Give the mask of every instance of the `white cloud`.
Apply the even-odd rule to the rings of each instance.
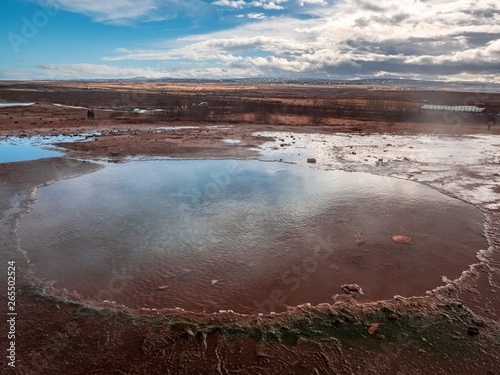
[[[327,4],[325,0],[299,0],[298,2],[301,7],[302,5],[302,7],[308,4],[321,5],[325,5]]]
[[[129,51],[125,54],[120,56],[102,58],[106,61],[131,60],[178,60],[182,59],[203,60],[217,59],[224,55],[252,50],[266,51],[281,54],[302,54],[308,51],[308,45],[299,43],[292,38],[288,39],[279,35],[273,36],[240,36],[241,31],[234,31],[236,35],[230,38],[218,38],[214,37],[190,43],[180,48],[176,48],[165,50]],[[242,29],[250,33],[251,27],[252,26],[248,25]]]
[[[258,73],[242,69],[227,67],[194,66],[188,64],[174,68],[125,68],[106,65],[84,64],[42,64],[33,69],[24,71],[18,70],[5,70],[0,69],[0,78],[10,80],[22,80],[45,79],[55,80],[68,79],[116,79],[141,77],[148,78],[183,78],[187,77],[192,78],[209,78],[232,77],[248,77],[257,76]]]
[[[246,15],[248,16],[246,17],[253,19],[264,19],[268,17],[263,14],[265,13],[250,13]]]
[[[237,9],[241,9],[251,7],[258,7],[262,8],[266,10],[282,10],[285,8],[281,4],[289,1],[287,0],[254,0],[250,2],[247,2],[243,0],[218,0],[210,4],[222,7],[227,7]]]
[[[36,72],[44,77],[52,79],[71,79],[75,78],[90,79],[102,79],[143,77],[148,78],[159,78],[165,76],[166,73],[153,68],[137,68],[133,67],[127,68],[106,65],[88,64],[41,64],[36,67]]]
[[[247,4],[244,0],[219,0],[211,3],[214,5],[230,7],[230,8],[241,9],[248,5]]]
[[[273,0],[275,1],[269,0],[260,0],[256,1],[252,1],[249,6],[258,7],[262,7],[263,9],[270,10],[281,10],[285,8],[281,5],[278,4],[288,1],[286,0]]]
[[[310,19],[301,19],[281,17],[276,20],[265,20],[265,13],[250,13],[245,16],[262,20],[226,31],[194,36],[164,43],[168,45],[173,42],[179,47],[145,51],[128,51],[104,60],[162,60],[185,59],[197,61],[214,60],[229,68],[255,72],[262,75],[286,73],[299,75],[338,76],[393,74],[398,75],[434,77],[441,76],[445,68],[453,68],[449,74],[474,73],[487,67],[489,72],[500,73],[498,62],[500,57],[500,7],[486,0],[480,0],[473,4],[466,0],[449,1],[441,0],[429,0],[425,2],[410,0],[389,0],[378,6],[365,0],[345,0],[325,8],[323,15]],[[251,57],[256,50],[268,56]]]
[[[201,0],[191,0],[187,1],[177,0],[143,0],[139,1],[129,0],[28,0],[37,3],[43,6],[55,8],[76,13],[84,14],[90,17],[95,21],[100,22],[118,24],[129,24],[133,21],[137,20],[142,21],[157,21],[176,17],[178,12],[184,12],[192,15],[196,12],[201,12],[209,6]]]
[[[492,74],[478,74],[460,73],[462,74],[440,76],[439,79],[445,81],[466,81],[475,82],[496,83],[500,83],[500,76]]]
[[[473,64],[479,66],[491,64],[497,66],[500,59],[500,39],[488,42],[485,46],[457,51],[450,55],[441,55],[435,56],[429,55],[415,56],[411,56],[406,59],[407,63],[417,64],[448,65],[469,65]]]

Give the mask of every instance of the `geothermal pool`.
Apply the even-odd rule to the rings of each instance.
[[[479,209],[418,183],[363,173],[316,170],[303,166],[249,160],[159,160],[111,164],[94,173],[58,182],[38,189],[36,202],[20,221],[17,231],[21,247],[31,261],[36,277],[54,282],[55,287],[75,291],[83,298],[102,301],[109,300],[134,308],[183,308],[188,310],[211,312],[230,309],[242,313],[284,311],[287,307],[307,303],[333,302],[332,296],[344,293],[340,285],[355,283],[362,287],[364,294],[356,297],[359,302],[391,298],[395,295],[409,296],[420,295],[442,284],[441,277],[456,278],[472,264],[477,262],[476,253],[488,247],[483,234],[483,215]],[[396,243],[391,238],[396,235],[411,237],[410,243]]]

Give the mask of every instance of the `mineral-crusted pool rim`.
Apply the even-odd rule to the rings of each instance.
[[[400,195],[407,184],[422,202],[422,194],[459,206],[458,210],[469,209],[480,222],[482,214],[474,208],[418,184],[364,174],[315,171],[304,167],[254,161],[238,161],[258,184],[238,179],[238,166],[227,167],[236,161],[205,160],[173,161],[137,162],[108,167],[93,174],[61,182],[39,190],[38,202],[20,223],[21,247],[35,263],[35,275],[57,280],[55,286],[75,291],[89,299],[110,300],[135,308],[183,307],[189,310],[210,312],[228,310],[249,313],[283,311],[287,306],[310,302],[314,304],[331,301],[331,296],[342,293],[341,284],[358,282],[367,295],[358,298],[359,302],[390,298],[405,291],[391,289],[401,277],[415,282],[424,279],[418,257],[423,257],[422,263],[429,264],[427,257],[435,256],[432,265],[442,264],[435,274],[435,279],[417,293],[408,292],[407,296],[422,294],[440,284],[440,277],[444,270],[453,279],[474,262],[476,253],[483,248],[481,223],[476,229],[477,241],[468,239],[468,245],[476,243],[461,265],[451,266],[447,254],[433,254],[431,246],[456,248],[456,243],[446,245],[450,238],[469,233],[462,226],[453,229],[449,219],[460,215],[439,213],[435,203],[423,205],[436,221],[411,223],[410,217],[419,218],[419,202],[407,195],[399,197],[411,201],[410,213],[405,217],[391,217],[390,206],[397,203],[392,198],[396,190]],[[177,208],[182,207],[184,217],[180,216],[191,229],[190,235],[200,239],[195,247],[186,246],[186,238],[176,236],[180,225],[167,217],[157,222],[150,218]],[[54,266],[56,270],[65,269],[69,272],[61,278],[54,277],[47,264],[40,269],[47,256],[43,251],[44,246],[51,251],[58,248],[64,249],[66,255],[56,257],[64,262],[73,259],[67,264]],[[232,191],[238,196],[252,193],[252,188],[267,199],[259,203],[252,201],[239,208],[235,205],[225,206],[221,199]],[[101,228],[102,232],[88,233],[89,227],[79,228],[61,214],[69,210],[63,202],[73,202],[84,222]],[[376,216],[368,222],[361,219],[372,200],[367,191],[384,190],[385,197],[373,207]],[[320,198],[326,182],[337,184],[342,192],[333,206],[329,199]],[[194,176],[186,177],[186,172],[193,168],[206,173],[200,183],[183,192],[179,190]],[[41,227],[38,215],[50,217],[57,232],[46,246],[39,238],[50,236],[50,227]],[[258,242],[249,241],[250,226],[267,245],[248,258],[248,249],[256,249]],[[269,176],[280,175],[285,182],[284,188],[272,183],[273,194],[258,189],[269,183]],[[404,248],[390,240],[393,234],[409,234],[413,241]],[[353,214],[342,205],[349,200],[350,187],[355,186],[361,195],[354,200]],[[172,242],[185,250],[171,258],[166,259],[161,255],[167,250],[172,254]],[[39,205],[50,205],[59,200],[60,205],[51,213],[37,212]],[[221,241],[236,240],[228,249],[237,249],[239,256],[220,249]],[[275,213],[289,225],[279,229],[270,219]],[[79,289],[82,279],[92,279],[95,284],[85,291]],[[434,240],[439,232],[438,223],[446,223],[447,236]],[[285,191],[302,179],[310,182],[291,193]],[[78,190],[78,186],[90,186],[100,180],[106,185],[93,187],[86,193]],[[142,300],[134,296],[134,303],[127,303],[132,290],[142,290]],[[137,223],[145,220],[148,234],[136,233]],[[140,179],[119,177],[128,170],[143,175]],[[87,247],[100,261],[84,261]],[[140,211],[149,202],[154,202],[155,213]],[[118,227],[122,228],[114,238],[103,238],[102,233],[111,233]],[[186,178],[176,185],[162,183],[166,177],[177,180]],[[359,247],[352,238],[361,232],[364,243]],[[330,225],[322,229],[314,220],[324,221],[328,216]],[[77,238],[85,239],[83,248],[71,245]],[[30,246],[23,242],[27,233],[36,241]],[[352,180],[346,185],[338,182],[339,174]],[[227,305],[227,295],[234,301],[240,300],[240,306]],[[79,274],[70,264],[86,269],[89,273]],[[154,186],[153,191],[138,193],[144,186]],[[385,181],[382,188],[374,188],[374,181]],[[265,265],[272,265],[272,272],[261,273]],[[164,196],[174,196],[177,203],[165,201]],[[310,181],[314,175],[323,184],[316,185]],[[137,181],[131,193],[125,192],[133,181]],[[85,219],[85,208],[80,201],[93,213]],[[97,197],[104,191],[113,192],[105,198]],[[257,211],[252,207],[267,207],[272,210]],[[158,288],[165,285],[169,288],[159,295]],[[209,164],[223,166],[214,170],[208,169]],[[385,294],[377,294],[376,288],[387,289]],[[328,278],[331,287],[320,287]],[[31,216],[33,224],[27,226],[25,220]],[[216,231],[211,223],[223,223]],[[369,189],[362,187],[361,180],[367,182]],[[130,213],[119,211],[127,205]],[[365,273],[353,279],[348,275]],[[386,274],[384,282],[380,280],[380,273]],[[306,223],[301,223],[300,217],[307,218]],[[275,193],[284,192],[286,199]],[[301,235],[301,226],[308,230]],[[121,289],[116,295],[109,291]],[[269,233],[269,227],[279,234]],[[132,273],[123,273],[122,269],[128,269]],[[192,262],[198,256],[200,263]],[[144,263],[138,267],[138,258]],[[161,228],[173,230],[166,233]]]

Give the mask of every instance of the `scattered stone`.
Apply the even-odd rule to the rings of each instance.
[[[365,242],[364,241],[363,233],[362,231],[358,233],[354,236],[354,240],[355,242],[358,246],[360,245]]]
[[[336,302],[338,302],[349,303],[354,301],[354,295],[350,294],[346,295],[346,294],[339,295],[341,294],[336,294],[330,297]]]
[[[468,327],[468,329],[467,333],[472,336],[474,335],[478,335],[480,332],[478,327],[472,326],[470,327]]]
[[[180,273],[181,276],[187,276],[191,274],[191,270],[189,269],[183,269]]]
[[[481,319],[476,317],[474,320],[474,324],[479,327],[485,327],[486,325],[486,323]]]
[[[330,267],[332,270],[339,271],[340,269],[340,267],[339,266],[335,264],[331,264]]]
[[[341,318],[344,322],[348,323],[352,322],[353,319],[354,318],[346,314],[342,313],[341,313],[339,314]]]
[[[393,241],[400,243],[408,243],[411,239],[409,237],[403,236],[394,236],[392,237]]]
[[[451,280],[449,279],[445,276],[441,276],[441,279],[443,283],[448,284],[456,284]]]
[[[357,294],[363,295],[364,294],[360,286],[356,284],[345,284],[340,287],[347,293],[352,294],[358,293]]]
[[[369,328],[368,331],[368,332],[371,336],[372,335],[378,330],[379,326],[379,324],[377,323],[372,324]]]
[[[389,316],[388,314],[388,319],[391,320],[397,320],[398,318],[399,317],[395,314],[390,314]]]
[[[375,337],[379,340],[385,340],[385,336],[382,334],[377,334]]]
[[[316,159],[314,158],[307,158],[307,162],[310,163],[316,163]]]
[[[163,274],[163,277],[166,279],[174,278],[176,276],[173,274]]]
[[[162,285],[157,288],[160,290],[165,290],[169,288],[167,285]]]
[[[221,280],[222,279],[216,280],[218,279],[212,279],[211,281],[212,285],[214,285],[220,282]]]

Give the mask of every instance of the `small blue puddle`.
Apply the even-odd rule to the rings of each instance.
[[[42,149],[34,146],[24,145],[20,145],[0,144],[0,163],[4,163],[34,160],[45,158],[56,157],[63,155],[64,154],[60,152]]]

